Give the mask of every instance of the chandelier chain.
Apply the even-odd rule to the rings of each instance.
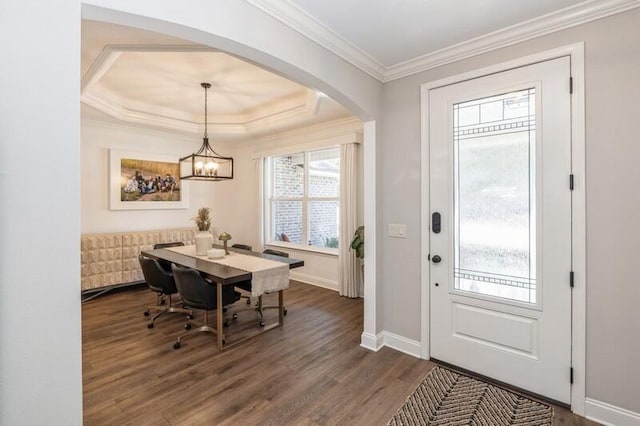
[[[204,90],[205,88],[205,124],[204,137],[207,138],[208,138],[208,131],[207,127],[208,117],[208,99],[207,97],[208,89],[205,85]]]

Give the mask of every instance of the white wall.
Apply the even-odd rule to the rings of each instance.
[[[76,425],[82,424],[80,278],[81,189],[80,108],[80,34],[81,2],[77,0],[44,1],[30,0],[19,2],[2,2],[0,17],[0,37],[3,41],[3,64],[0,71],[0,250],[0,424],[31,424]],[[374,119],[379,116],[381,84],[329,52],[242,1],[232,0],[219,1],[193,0],[187,5],[170,0],[88,0],[84,2],[127,11],[135,15],[115,16],[116,22],[154,30],[171,28],[171,35],[219,47],[261,63],[308,86],[316,87],[364,117]],[[47,249],[33,251],[34,240]]]
[[[113,120],[104,121],[83,118],[81,129],[81,207],[81,233],[123,232],[173,228],[196,227],[191,219],[195,216],[198,208],[205,206],[217,209],[221,203],[216,195],[217,183],[203,182],[186,182],[189,187],[189,209],[153,210],[109,210],[109,149],[172,155],[177,159],[198,150],[202,138],[198,135],[188,135],[124,123]],[[214,228],[216,224],[214,215]]]
[[[118,121],[95,111],[91,111],[91,119],[83,117],[81,125],[81,165],[82,169],[81,190],[81,213],[82,233],[122,232],[187,227],[195,227],[192,219],[199,207],[206,206],[212,208],[212,226],[215,235],[225,231],[232,235],[231,243],[249,244],[257,250],[259,246],[257,229],[259,217],[256,173],[253,153],[267,142],[223,142],[210,139],[216,150],[223,155],[234,156],[234,180],[218,182],[182,182],[189,185],[189,208],[165,210],[109,210],[109,149],[172,155],[177,159],[198,149],[201,142],[201,135],[190,135]],[[291,256],[305,261],[305,266],[292,271],[293,279],[336,290],[338,289],[339,266],[337,255],[285,249]],[[278,139],[279,145],[284,146],[291,142],[308,142],[305,130],[291,132],[285,137],[271,136],[266,140]],[[323,135],[340,134],[346,127],[337,125],[337,130],[323,131]],[[359,125],[348,125],[352,135]],[[90,108],[83,105],[83,112]]]
[[[77,425],[82,423],[81,376],[80,255],[79,246],[80,222],[80,110],[79,106],[80,6],[78,2],[35,3],[25,2],[3,2],[0,6],[0,37],[3,57],[0,69],[0,211],[0,425],[46,424]],[[50,22],[52,15],[57,17],[55,25]]]
[[[639,413],[640,409],[640,365],[637,361],[640,350],[639,326],[640,291],[636,258],[640,253],[640,190],[640,169],[637,164],[640,153],[637,124],[640,113],[640,85],[638,77],[640,68],[640,8],[424,72],[385,84],[383,100],[384,108],[382,140],[383,207],[382,212],[383,227],[390,223],[407,223],[408,239],[383,238],[384,324],[385,330],[413,340],[420,340],[420,227],[425,225],[420,216],[420,84],[524,56],[581,41],[585,42],[586,70],[586,89],[587,293],[587,397]]]

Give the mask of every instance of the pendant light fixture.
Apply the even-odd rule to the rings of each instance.
[[[233,179],[233,157],[224,157],[215,152],[209,143],[207,128],[207,100],[207,92],[211,84],[204,81],[201,85],[205,92],[205,124],[203,141],[202,145],[198,151],[180,159],[181,171],[180,179],[211,181],[216,181]]]

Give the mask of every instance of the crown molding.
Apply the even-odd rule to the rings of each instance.
[[[640,0],[590,0],[480,36],[401,63],[386,67],[362,50],[288,0],[245,0],[249,3],[339,56],[373,77],[383,82],[387,82],[467,58],[589,22],[639,7]]]
[[[390,81],[477,55],[519,43],[555,32],[586,23],[635,8],[640,7],[640,0],[592,0],[572,6],[480,36],[387,68],[385,75],[385,81]]]
[[[287,0],[245,0],[250,4],[283,23],[304,36],[335,54],[378,80],[383,81],[387,68],[373,57],[349,41],[293,3]]]

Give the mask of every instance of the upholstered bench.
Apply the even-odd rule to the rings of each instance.
[[[81,239],[81,289],[83,293],[93,293],[124,285],[140,283],[144,280],[137,257],[141,250],[153,249],[154,244],[177,241],[181,241],[187,244],[193,244],[196,230],[192,228],[178,228],[147,231],[92,234],[82,234]]]

